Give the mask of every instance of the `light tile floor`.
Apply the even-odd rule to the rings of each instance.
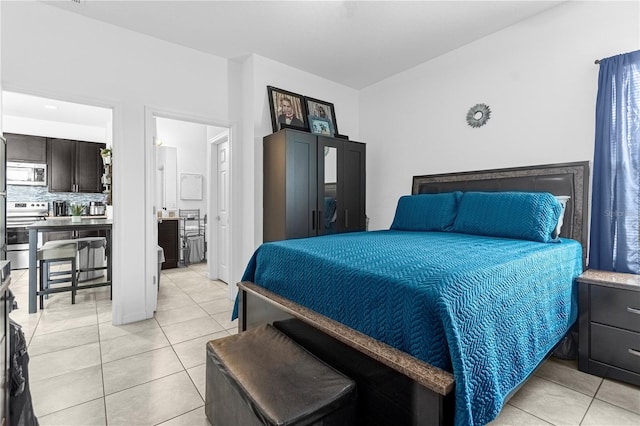
[[[107,287],[78,292],[76,304],[71,306],[69,293],[54,294],[45,303],[45,309],[34,314],[28,314],[26,271],[12,271],[12,288],[20,308],[10,314],[12,319],[22,325],[28,342],[30,384],[35,412],[41,425],[141,425],[160,425],[209,426],[204,413],[205,383],[205,345],[207,341],[235,333],[237,325],[229,320],[233,302],[227,299],[227,284],[206,279],[206,264],[162,271],[157,311],[153,319],[117,327],[111,324],[111,303]],[[586,374],[577,370],[576,362],[551,359],[542,365],[505,407],[492,425],[640,425],[640,388]]]
[[[111,304],[108,287],[79,291],[74,305],[70,305],[70,293],[53,294],[45,302],[45,309],[28,315],[27,271],[12,271],[12,288],[19,306],[9,317],[22,326],[28,343],[30,385],[34,410],[41,425],[197,425],[210,426],[204,414],[205,382],[205,344],[210,340],[236,333],[237,321],[230,321],[233,304],[227,297],[227,284],[206,279],[206,264],[196,264],[189,267],[162,271],[157,310],[154,318],[118,327],[111,324]]]

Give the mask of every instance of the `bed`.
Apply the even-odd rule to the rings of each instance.
[[[486,424],[498,414],[503,404],[547,356],[570,329],[578,316],[575,279],[583,270],[586,250],[586,210],[588,179],[588,162],[413,177],[412,194],[423,196],[401,198],[391,230],[334,235],[264,244],[255,252],[239,285],[238,310],[240,331],[267,322],[282,324],[303,346],[348,375],[355,376],[362,402],[359,408],[361,424]],[[519,214],[508,234],[492,234],[494,227],[485,228],[476,211],[491,211],[491,203],[498,206],[514,194],[525,200],[535,200],[536,209],[543,199],[555,211],[546,220],[538,210],[522,218],[545,223],[545,240],[535,241],[519,234],[523,228]],[[431,209],[426,229],[417,227],[411,213],[403,216],[399,213],[416,211],[416,200]],[[551,224],[562,216],[561,234],[547,236]],[[559,211],[553,196],[569,196],[564,209]],[[454,209],[453,220],[448,209]]]

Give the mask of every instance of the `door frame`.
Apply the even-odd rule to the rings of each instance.
[[[146,314],[150,319],[153,315],[153,309],[156,303],[154,299],[157,295],[157,283],[159,278],[157,271],[157,214],[155,210],[156,178],[155,137],[155,118],[164,118],[223,128],[227,128],[229,136],[230,164],[231,170],[233,159],[232,152],[232,131],[235,124],[224,121],[145,105],[145,175],[146,179],[145,188],[145,211],[148,212],[145,220],[146,236],[145,248],[146,272],[145,300]],[[233,247],[233,227],[230,219],[229,226],[229,248]],[[212,258],[209,254],[212,240],[208,239],[207,259]],[[229,265],[231,269],[232,259],[230,255]],[[211,217],[210,211],[207,211],[207,217]],[[207,229],[211,221],[207,220]],[[211,180],[207,179],[208,184],[211,185]],[[210,146],[207,142],[207,151]]]
[[[106,137],[110,142],[113,150],[112,191],[113,195],[112,202],[113,209],[112,242],[111,254],[112,258],[112,323],[117,326],[131,321],[127,318],[124,318],[123,311],[124,300],[120,289],[125,285],[126,277],[121,266],[124,263],[122,259],[122,251],[118,249],[121,241],[126,241],[126,237],[122,233],[122,229],[117,219],[125,215],[124,202],[121,197],[122,193],[119,189],[122,182],[118,177],[120,173],[118,159],[121,144],[123,139],[124,117],[124,106],[121,101],[110,99],[73,95],[41,88],[33,89],[24,86],[11,84],[2,84],[0,91],[6,91],[84,105],[98,107],[111,110],[111,126],[106,128],[108,133]]]

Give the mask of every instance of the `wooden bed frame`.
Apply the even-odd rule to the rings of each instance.
[[[342,349],[357,352],[357,356],[363,357],[379,366],[381,370],[390,371],[406,382],[398,381],[403,400],[409,417],[393,423],[419,425],[452,424],[454,420],[454,393],[455,381],[452,374],[428,364],[331,319],[319,314],[250,282],[240,282],[239,286],[239,332],[262,324],[294,318],[319,335],[308,339],[329,339]],[[583,267],[586,259],[587,245],[587,215],[589,179],[589,162],[584,162],[570,163],[421,176],[413,177],[412,194],[446,192],[457,190],[468,191],[541,191],[570,196],[565,213],[561,236],[581,242],[583,249]],[[373,400],[368,406],[382,407],[380,412],[393,412],[397,407],[385,397]],[[361,424],[383,424],[389,421],[372,416],[361,420]],[[361,389],[362,384],[358,383],[359,393],[367,393]],[[360,414],[366,416],[368,412],[363,409]],[[313,351],[322,360],[322,355]],[[390,381],[386,375],[385,382]]]

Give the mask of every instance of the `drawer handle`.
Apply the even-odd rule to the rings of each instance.
[[[631,313],[640,315],[640,309],[633,308],[631,307],[627,307],[627,311]]]
[[[640,357],[640,351],[629,348],[628,347],[628,352],[632,355],[634,355]]]

